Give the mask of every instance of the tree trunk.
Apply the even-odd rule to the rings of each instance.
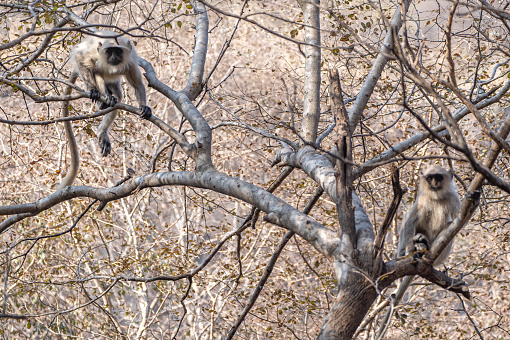
[[[318,340],[350,340],[377,297],[377,295],[372,283],[363,276],[353,271],[349,274],[349,279],[339,287],[339,291],[332,308],[324,323],[318,336]]]

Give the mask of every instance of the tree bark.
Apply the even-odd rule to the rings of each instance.
[[[320,22],[319,11],[320,0],[299,1],[303,13],[305,28],[305,45],[303,49],[305,56],[304,91],[302,128],[301,135],[305,142],[314,144],[317,137],[318,125],[320,113],[320,96],[321,74]]]
[[[366,314],[377,297],[377,294],[371,282],[366,279],[363,275],[352,272],[346,282],[339,287],[339,291],[332,308],[324,323],[318,336],[318,340],[350,340]]]

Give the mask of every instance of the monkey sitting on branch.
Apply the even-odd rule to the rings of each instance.
[[[421,256],[431,245],[443,230],[447,228],[458,216],[461,202],[453,182],[453,173],[437,165],[431,165],[419,174],[418,196],[408,215],[405,223],[400,232],[397,257],[402,257],[406,255]],[[412,282],[415,276],[411,275],[404,278],[393,296],[393,304],[398,305]],[[394,308],[389,308],[378,331],[378,339],[383,338],[393,314]],[[434,265],[441,265],[450,254],[453,243],[453,239],[435,260]]]
[[[453,182],[453,174],[440,166],[433,165],[428,167],[425,171],[420,172],[419,187],[419,193],[415,202],[410,211],[404,226],[401,230],[398,247],[398,257],[416,253],[420,254],[430,249],[430,246],[443,230],[444,230],[456,219],[460,209],[461,202]],[[450,253],[453,243],[453,239],[437,258],[434,264],[438,265],[444,262]]]
[[[138,64],[138,56],[130,39],[110,31],[100,31],[94,33],[100,36],[88,36],[71,51],[71,63],[74,71],[78,74],[85,84],[93,102],[97,102],[102,94],[106,99],[106,103],[100,103],[97,107],[101,110],[114,106],[117,102],[123,99],[120,80],[122,75],[133,86],[138,103],[141,110],[141,118],[148,119],[151,115],[151,110],[146,104],[146,94]],[[108,131],[117,115],[116,109],[105,116],[98,128],[98,141],[102,156],[106,156],[112,151]]]

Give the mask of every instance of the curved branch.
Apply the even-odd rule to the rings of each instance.
[[[59,81],[73,88],[78,91],[78,93],[71,95],[42,96],[31,90],[27,87],[19,83],[13,81],[9,76],[8,78],[0,78],[0,82],[8,85],[24,93],[25,94],[37,103],[54,102],[62,101],[66,101],[89,97],[88,93],[83,91],[77,86],[64,81]]]
[[[399,278],[410,275],[417,275],[447,290],[461,294],[468,299],[470,298],[470,294],[468,286],[463,280],[451,278],[444,272],[435,269],[431,264],[430,260],[424,258],[416,259],[412,257],[408,257],[402,259],[389,261],[385,265],[386,272],[377,279],[376,284],[376,289],[381,290],[387,287],[392,283]]]
[[[213,167],[211,155],[212,133],[211,127],[193,104],[188,96],[184,93],[175,91],[158,79],[152,64],[142,58],[139,58],[139,64],[146,71],[145,76],[147,78],[150,87],[154,88],[165,96],[173,101],[177,108],[186,118],[190,123],[196,134],[196,140],[195,144],[196,150],[196,156],[194,159],[198,170],[206,170]],[[174,130],[172,133],[177,136],[178,132]],[[185,144],[179,143],[182,148]]]
[[[294,232],[310,243],[323,255],[330,257],[336,252],[338,241],[336,233],[326,228],[320,223],[295,209],[281,199],[254,185],[232,177],[212,169],[204,172],[163,172],[151,174],[134,178],[117,187],[102,189],[85,186],[68,187],[39,200],[31,203],[7,206],[0,206],[0,215],[8,215],[28,213],[35,214],[39,213],[66,200],[81,197],[90,197],[101,201],[103,205],[107,202],[129,196],[143,188],[156,187],[162,187],[168,185],[181,185],[212,190],[241,200],[256,207],[267,214],[271,216],[272,222]]]

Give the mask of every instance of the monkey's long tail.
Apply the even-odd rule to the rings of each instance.
[[[64,125],[71,156],[71,165],[66,175],[58,187],[57,191],[62,189],[72,184],[76,178],[79,167],[79,156],[78,149],[75,137],[72,126],[70,121],[64,121]],[[64,101],[62,107],[62,117],[69,117],[69,101]],[[69,79],[69,83],[73,84],[77,81],[78,73],[73,71]],[[68,86],[65,92],[65,95],[70,95],[72,90],[72,86]]]
[[[391,317],[393,316],[394,308],[399,304],[403,297],[405,293],[411,284],[415,277],[415,275],[411,275],[409,276],[405,276],[393,298],[393,302],[387,312],[383,320],[380,325],[376,338],[377,340],[382,339],[391,321]]]

